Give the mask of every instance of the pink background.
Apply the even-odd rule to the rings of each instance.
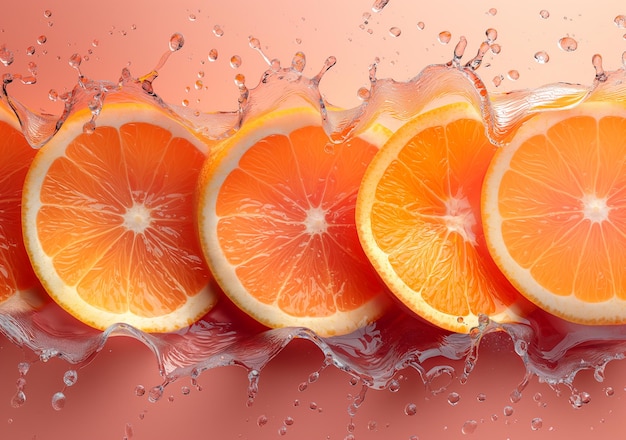
[[[429,8],[412,1],[392,0],[380,14],[371,12],[372,0],[311,2],[309,6],[288,0],[207,2],[184,0],[166,3],[116,0],[103,3],[67,1],[60,7],[39,1],[11,2],[0,19],[0,42],[15,52],[16,62],[0,72],[26,73],[28,60],[38,64],[38,85],[11,87],[11,91],[33,108],[59,114],[61,106],[47,100],[48,90],[68,91],[77,79],[67,60],[74,52],[90,58],[81,65],[83,73],[92,78],[116,80],[122,68],[128,65],[135,76],[149,72],[156,64],[173,32],[182,32],[187,45],[169,60],[155,84],[156,91],[174,105],[188,99],[191,107],[202,111],[235,110],[237,91],[232,79],[236,72],[245,74],[249,88],[255,85],[266,65],[248,45],[249,34],[259,38],[266,54],[287,64],[298,49],[307,53],[307,75],[317,74],[326,56],[335,55],[339,62],[322,80],[321,89],[329,101],[342,106],[357,105],[357,88],[368,85],[367,66],[380,56],[379,76],[407,80],[427,64],[447,62],[459,36],[466,35],[470,57],[491,27],[498,29],[502,54],[487,56],[479,72],[494,93],[557,81],[590,83],[594,74],[590,57],[601,52],[607,69],[619,68],[626,41],[612,19],[625,11],[617,0],[577,7],[566,1],[540,2],[526,1],[514,6],[504,2],[432,2]],[[4,439],[123,439],[127,424],[132,430],[132,439],[189,438],[251,439],[280,438],[278,431],[287,416],[295,419],[285,435],[290,438],[343,439],[348,432],[348,395],[358,392],[345,375],[329,367],[304,393],[297,386],[321,365],[322,356],[313,345],[298,340],[261,372],[260,393],[253,407],[246,407],[246,372],[236,367],[206,372],[199,379],[202,390],[183,395],[181,386],[191,386],[186,378],[168,386],[163,399],[155,404],[133,394],[138,383],[148,388],[161,382],[152,353],[135,340],[113,338],[93,363],[79,370],[78,384],[66,390],[67,406],[61,411],[52,410],[50,397],[62,388],[62,375],[70,366],[59,360],[34,364],[27,376],[27,403],[18,410],[9,406],[24,353],[2,338],[0,342],[0,437]],[[460,438],[464,421],[477,420],[476,438],[611,438],[621,433],[626,412],[626,369],[623,362],[610,363],[603,383],[596,383],[588,371],[579,375],[575,386],[590,393],[593,401],[578,411],[569,406],[567,389],[560,398],[548,386],[533,379],[520,403],[511,404],[509,394],[523,377],[523,366],[507,343],[482,351],[477,368],[465,385],[454,382],[446,393],[432,397],[414,372],[408,372],[399,392],[370,391],[354,420],[357,439]],[[558,38],[568,35],[577,39],[579,48],[567,54],[557,47]],[[545,49],[551,57],[549,64],[538,65],[532,54]],[[233,71],[227,60],[236,53],[244,59],[241,68]],[[445,29],[452,33],[452,43],[442,46],[436,36]],[[451,390],[461,394],[461,402],[453,408],[445,399]],[[413,417],[403,414],[407,403],[416,403],[418,411]],[[218,48],[219,59],[211,64],[206,56],[211,48]],[[202,90],[193,88],[199,71],[205,71]],[[531,419],[541,417],[543,428],[531,431]],[[497,90],[490,80],[501,73],[505,78]],[[512,68],[521,74],[516,82],[505,77]],[[225,33],[219,39],[211,31],[218,24]],[[256,426],[261,414],[270,419],[264,427]],[[397,25],[403,33],[395,38],[388,31]],[[545,21],[538,16],[543,7],[552,15]],[[30,44],[37,48],[34,57],[24,55]],[[502,409],[510,404],[515,412],[507,418]],[[36,44],[38,35],[47,35],[46,44]],[[479,393],[487,394],[484,403],[476,400]],[[362,14],[369,11],[371,16],[366,25]],[[615,391],[611,397],[604,391],[610,385]],[[426,23],[424,31],[417,28],[418,21]],[[486,13],[491,8],[497,8],[496,16]],[[533,397],[537,392],[543,394],[538,403]],[[48,19],[43,13],[47,8],[53,13]]]

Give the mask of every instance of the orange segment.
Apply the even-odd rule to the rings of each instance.
[[[38,286],[38,281],[31,267],[29,259],[23,244],[21,222],[21,209],[22,187],[27,171],[37,151],[30,147],[20,130],[17,119],[3,101],[0,101],[0,303],[4,302],[13,297],[16,293],[25,294],[28,289]]]
[[[274,112],[248,123],[235,135],[216,148],[217,154],[205,165],[200,182],[199,219],[201,242],[210,267],[227,295],[243,310],[262,323],[271,327],[305,326],[324,336],[348,333],[378,318],[384,311],[388,302],[384,286],[367,260],[359,244],[354,222],[354,207],[358,188],[365,168],[389,134],[381,128],[374,128],[344,144],[331,145],[322,127],[320,113],[303,108]]]
[[[35,270],[53,299],[80,320],[96,328],[104,329],[116,322],[124,322],[145,331],[158,332],[171,331],[189,325],[206,313],[216,301],[216,294],[208,289],[210,274],[203,260],[195,229],[193,200],[198,175],[208,151],[207,145],[158,108],[144,104],[116,104],[106,106],[97,120],[98,127],[93,134],[83,133],[82,127],[90,115],[85,112],[74,115],[37,155],[25,182],[23,215],[26,245]]]
[[[394,134],[370,163],[359,191],[356,209],[356,220],[359,236],[365,252],[396,297],[416,314],[445,329],[457,332],[467,332],[478,323],[478,316],[483,313],[498,321],[516,320],[519,295],[500,272],[487,251],[481,226],[480,209],[480,195],[482,179],[496,148],[485,137],[482,119],[469,104],[452,104],[425,113],[408,122]]]
[[[586,103],[575,109],[541,114],[528,121],[516,134],[511,143],[496,154],[485,182],[483,201],[485,231],[490,248],[496,261],[513,284],[532,301],[544,309],[567,320],[588,324],[626,324],[626,154],[626,110],[623,106],[607,103]]]

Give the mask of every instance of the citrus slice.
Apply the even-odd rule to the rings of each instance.
[[[250,122],[215,149],[216,153],[206,165],[201,175],[199,197],[199,228],[202,247],[215,278],[232,301],[252,317],[269,327],[304,326],[323,336],[345,334],[365,325],[382,315],[389,301],[385,288],[360,247],[354,222],[354,205],[359,184],[366,166],[388,136],[388,131],[377,126],[345,143],[331,144],[322,127],[320,112],[307,108],[273,111]]]
[[[37,151],[30,147],[20,129],[17,119],[4,102],[0,100],[0,304],[15,296],[24,297],[32,288],[39,288],[39,283],[33,271],[23,243],[21,220],[21,210],[22,188],[27,171]]]
[[[519,129],[511,143],[497,152],[489,169],[485,182],[483,200],[485,234],[494,259],[514,285],[528,298],[543,309],[566,320],[587,324],[626,324],[626,110],[623,105],[596,102],[583,104],[574,109],[538,114]]]
[[[115,323],[122,322],[148,332],[163,332],[175,330],[193,323],[211,308],[217,297],[209,288],[210,273],[203,260],[195,229],[193,201],[197,177],[208,152],[208,146],[177,121],[155,106],[136,102],[105,105],[97,120],[97,129],[91,134],[83,131],[84,124],[91,119],[90,111],[80,111],[68,119],[54,137],[38,152],[26,178],[23,194],[23,219],[25,244],[36,273],[49,294],[59,305],[81,321],[98,329],[104,329]]]
[[[481,117],[470,104],[456,103],[437,108],[414,118],[398,129],[370,163],[359,190],[356,208],[356,222],[359,236],[365,252],[380,275],[398,299],[417,315],[440,327],[455,332],[466,333],[478,324],[481,313],[499,322],[519,319],[516,304],[520,296],[500,272],[488,253],[481,226],[480,201],[482,179],[495,149],[486,137]]]

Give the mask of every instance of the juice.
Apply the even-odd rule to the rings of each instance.
[[[185,396],[210,395],[215,375],[223,374],[233,382],[223,393],[236,396],[248,426],[222,424],[217,428],[233,439],[244,430],[250,438],[296,435],[303,438],[330,412],[335,421],[330,429],[315,431],[315,438],[386,438],[397,424],[400,438],[430,438],[436,435],[504,435],[518,423],[523,433],[565,431],[576,414],[570,407],[587,409],[602,398],[620,397],[620,384],[602,384],[598,393],[588,393],[593,383],[576,381],[589,372],[601,383],[607,370],[622,372],[626,327],[573,325],[536,309],[524,324],[486,323],[467,336],[441,330],[396,307],[376,322],[350,335],[323,339],[305,328],[266,329],[224,300],[197,323],[177,332],[149,335],[122,323],[101,332],[78,322],[50,301],[37,310],[5,308],[0,311],[0,329],[10,343],[24,348],[24,357],[7,367],[8,359],[1,362],[17,385],[5,394],[10,403],[9,430],[21,422],[36,387],[30,380],[36,370],[58,367],[55,389],[39,399],[63,415],[79,398],[74,391],[111,346],[126,354],[145,348],[156,365],[136,382],[120,399],[135,399],[142,403],[115,432],[127,438],[142,438],[143,421],[159,408],[164,408],[163,417]],[[30,142],[38,147],[54,134],[59,121],[97,99],[101,104],[116,99],[144,100],[172,111],[180,120],[209,139],[225,138],[250,118],[272,108],[290,105],[292,101],[324,104],[325,126],[331,138],[340,138],[375,120],[394,129],[415,115],[449,100],[466,100],[481,108],[492,141],[505,144],[509,133],[533,113],[595,99],[623,99],[621,54],[605,53],[606,45],[597,44],[607,66],[595,56],[564,75],[585,71],[581,78],[541,76],[540,82],[521,87],[527,73],[515,63],[497,65],[500,50],[522,56],[523,50],[514,49],[497,20],[514,8],[481,4],[470,11],[484,26],[465,40],[453,24],[438,24],[442,14],[422,19],[418,12],[410,11],[416,23],[386,23],[394,7],[405,12],[406,5],[381,2],[340,11],[355,20],[344,40],[372,41],[366,38],[384,33],[377,55],[361,63],[359,80],[342,75],[342,59],[320,46],[299,50],[304,42],[291,35],[290,52],[268,47],[261,30],[250,37],[254,24],[236,23],[234,53],[215,48],[230,34],[218,11],[198,4],[180,8],[183,19],[175,24],[189,29],[148,38],[151,54],[148,61],[116,64],[97,51],[108,43],[143,33],[141,23],[109,24],[102,36],[79,33],[69,54],[58,48],[58,54],[48,49],[61,22],[72,14],[42,7],[37,18],[42,32],[27,36],[29,43],[8,43],[3,50],[6,100],[11,100]],[[431,28],[438,30],[422,44],[433,52],[443,48],[442,55],[420,53],[419,66],[388,76],[385,71],[402,60],[389,47],[398,40]],[[536,49],[532,63],[549,67],[559,62],[562,54],[582,52],[585,40],[563,33]],[[387,411],[368,412],[368,404],[378,393],[398,398],[396,411],[408,422],[396,422],[387,428]],[[226,62],[228,75],[236,80],[224,102],[212,98],[216,89],[227,88],[212,75],[211,65]],[[612,49],[624,32],[619,12],[609,8],[601,23],[612,32]],[[499,399],[493,397],[487,365],[496,373],[514,370]],[[529,28],[562,20],[563,12],[536,7]],[[70,63],[61,76],[51,78],[29,60],[45,62],[57,55],[59,64]],[[189,72],[173,91],[167,91],[165,81],[180,64]],[[346,388],[335,396],[313,395],[325,380]],[[547,403],[567,407],[565,423],[542,408]],[[266,399],[280,390],[287,395],[277,413]],[[459,421],[439,421],[465,404],[466,411]],[[195,429],[210,432],[201,410],[193,421]],[[301,26],[316,20],[314,10],[297,19]],[[258,67],[258,75],[240,73],[248,63]],[[329,93],[334,80],[340,92],[350,87],[353,94]],[[238,373],[222,372],[227,365],[244,367]],[[530,415],[518,415],[523,404],[532,405]],[[41,99],[43,82],[53,80],[44,96],[52,100]],[[134,58],[135,52],[129,44],[122,56]],[[620,423],[616,414],[606,416],[606,422]],[[196,52],[183,60],[193,41]],[[600,415],[590,425],[601,429]],[[92,69],[91,63],[99,57],[103,63]],[[39,432],[28,431],[43,438],[44,426]],[[546,384],[532,389],[537,379]],[[424,426],[410,426],[413,418]],[[97,105],[93,121],[97,130]],[[495,405],[487,411],[479,405]],[[289,370],[292,377],[280,379]]]

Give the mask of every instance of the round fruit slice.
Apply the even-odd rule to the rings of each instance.
[[[26,178],[23,194],[23,219],[25,244],[36,273],[49,294],[58,304],[84,323],[102,330],[119,321],[148,332],[167,332],[190,325],[212,307],[218,297],[209,288],[210,273],[203,260],[195,229],[193,201],[197,178],[209,147],[158,107],[139,103],[113,103],[105,106],[98,117],[96,131],[90,134],[82,131],[92,114],[85,110],[70,117],[52,139],[38,152]]]
[[[0,304],[15,296],[22,297],[33,288],[40,288],[39,283],[33,271],[23,243],[21,219],[22,186],[29,167],[37,151],[29,145],[19,128],[17,119],[4,102],[0,100]]]
[[[356,211],[358,234],[366,254],[396,297],[411,310],[428,321],[448,330],[463,333],[478,325],[479,315],[483,314],[498,322],[518,320],[516,304],[521,297],[500,272],[488,253],[481,226],[480,199],[482,179],[496,148],[486,138],[481,118],[470,104],[457,103],[441,107],[418,116],[404,125],[394,134],[370,163],[359,190]]]
[[[215,150],[216,154],[207,163],[200,178],[199,227],[202,247],[215,277],[225,292],[239,307],[261,323],[271,327],[305,326],[322,336],[346,334],[379,318],[389,302],[388,292],[360,248],[354,222],[354,205],[359,184],[366,166],[388,136],[386,129],[375,127],[344,144],[331,144],[322,127],[320,113],[306,107],[273,112],[251,121]]]
[[[566,320],[587,324],[626,324],[626,110],[623,105],[596,102],[584,104],[574,109],[540,114],[525,123],[516,134],[511,143],[497,152],[487,174],[483,196],[484,224],[487,241],[497,263],[510,280],[525,296],[545,310]]]

